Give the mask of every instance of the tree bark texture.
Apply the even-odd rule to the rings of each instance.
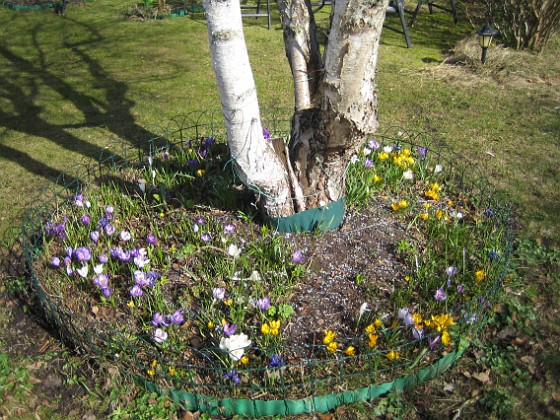
[[[266,214],[272,217],[279,217],[330,203],[343,197],[345,169],[351,157],[371,134],[377,130],[377,97],[375,78],[379,41],[388,0],[337,0],[333,5],[328,40],[323,58],[320,51],[314,17],[309,0],[277,0],[281,16],[286,54],[289,61],[294,82],[295,103],[290,141],[283,158],[263,139],[255,88],[243,37],[239,0],[205,0],[212,59],[222,100],[232,155],[245,182],[261,192],[261,204]]]

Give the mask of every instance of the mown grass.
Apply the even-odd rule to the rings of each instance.
[[[118,137],[134,142],[162,132],[173,117],[195,111],[219,108],[219,99],[211,67],[203,15],[150,22],[127,21],[122,13],[127,2],[99,0],[70,6],[65,17],[56,16],[52,11],[17,12],[0,8],[0,170],[3,182],[0,186],[0,232],[18,224],[22,211],[53,188],[53,180],[76,163],[96,159],[106,146],[112,151]],[[531,307],[543,311],[558,301],[558,260],[554,247],[560,240],[558,217],[560,206],[558,159],[560,136],[560,42],[557,36],[542,54],[516,53],[499,61],[500,50],[491,48],[486,67],[476,65],[478,49],[471,49],[471,60],[462,66],[443,63],[458,42],[476,32],[464,18],[455,26],[450,15],[438,11],[430,16],[425,7],[411,31],[413,48],[407,50],[402,35],[386,30],[382,38],[378,70],[380,123],[426,132],[438,143],[448,144],[467,158],[478,161],[487,174],[509,191],[518,208],[518,222],[523,240],[518,260],[521,267],[519,280],[504,298],[518,313]],[[292,84],[283,50],[277,15],[269,32],[263,19],[245,19],[246,35],[261,104],[286,108],[292,107]],[[500,413],[497,407],[511,401],[519,407],[518,399],[556,401],[547,388],[555,379],[541,376],[514,382],[511,370],[520,367],[506,354],[507,345],[499,347],[493,362],[475,358],[466,362],[469,368],[476,366],[491,367],[499,374],[485,399],[477,398],[472,406],[496,416]],[[545,319],[525,335],[550,345],[540,353],[534,366],[558,372],[553,356],[558,347],[558,331],[553,327],[559,312],[549,311]],[[437,409],[436,402],[426,409],[419,398],[413,402],[391,397],[384,402],[386,409],[401,412]],[[510,326],[520,332],[533,315],[509,318],[498,311],[495,327],[501,329]],[[119,387],[112,387],[114,395],[98,407],[117,407],[126,414],[130,398],[117,395]],[[146,398],[140,395],[129,407],[140,407]],[[388,22],[398,28],[398,17],[389,15]],[[104,391],[108,380],[103,379],[98,392]],[[317,17],[327,19],[327,7]],[[95,407],[96,397],[92,393],[89,402]],[[522,297],[512,304],[512,293]]]

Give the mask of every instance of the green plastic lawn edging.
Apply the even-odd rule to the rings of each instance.
[[[328,231],[339,227],[343,220],[345,212],[345,200],[342,198],[327,205],[312,209],[307,210],[285,217],[275,218],[265,217],[265,221],[273,227],[277,231],[287,233],[310,232],[316,229],[323,231]]]
[[[63,2],[55,2],[53,3],[49,3],[37,5],[22,5],[11,3],[2,3],[3,6],[9,8],[7,9],[16,10],[37,10],[47,8],[52,8],[63,5]]]
[[[376,384],[354,390],[320,396],[316,396],[293,400],[259,400],[224,398],[208,396],[171,388],[163,390],[155,384],[139,378],[148,391],[168,396],[172,401],[179,403],[187,410],[194,412],[199,411],[214,415],[253,417],[281,415],[292,415],[318,413],[326,413],[340,406],[363,401],[372,400],[387,394],[392,390],[401,391],[415,387],[431,379],[449,368],[456,360],[460,358],[469,346],[469,341],[465,338],[461,338],[456,350],[447,354],[436,362],[414,374],[409,375],[381,384]]]

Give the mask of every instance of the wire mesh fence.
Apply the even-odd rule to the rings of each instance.
[[[454,337],[452,350],[431,350],[433,337],[419,335],[414,341],[402,333],[403,327],[395,322],[384,329],[383,336],[391,342],[391,352],[408,356],[391,360],[389,347],[367,346],[368,334],[359,334],[348,341],[348,347],[362,349],[357,354],[325,351],[327,341],[276,344],[261,348],[252,345],[252,357],[266,362],[233,368],[221,359],[224,348],[216,343],[191,341],[166,344],[165,348],[154,346],[154,340],[145,330],[135,334],[126,328],[127,320],[123,313],[114,312],[115,318],[97,318],[90,308],[79,311],[62,292],[63,285],[39,268],[47,244],[45,227],[52,215],[71,202],[77,193],[87,188],[97,188],[138,167],[159,154],[181,149],[194,140],[208,137],[224,143],[226,139],[225,126],[221,112],[202,112],[174,118],[161,128],[162,134],[143,144],[127,141],[118,141],[93,163],[74,167],[43,195],[44,201],[27,210],[20,229],[5,233],[3,266],[10,279],[27,277],[38,310],[58,334],[78,351],[110,359],[139,380],[149,389],[167,394],[191,410],[201,410],[216,414],[238,414],[250,416],[328,411],[339,405],[380,396],[395,388],[403,389],[424,382],[448,367],[466,350],[469,341],[483,326],[489,308],[507,275],[513,237],[512,214],[506,197],[484,177],[488,170],[477,163],[470,163],[437,144],[424,134],[391,127],[383,127],[375,137],[380,143],[395,147],[422,148],[426,165],[430,162],[447,165],[446,181],[462,195],[468,195],[471,203],[483,209],[491,209],[492,215],[485,223],[490,223],[502,233],[499,243],[501,257],[494,270],[494,278],[471,299],[463,301],[448,312],[464,315],[460,332]],[[264,111],[263,127],[267,127],[272,136],[289,137],[290,116],[288,111]],[[123,188],[138,192],[138,184],[124,178]],[[188,328],[195,328],[194,322],[187,321]],[[242,382],[237,376],[242,371]],[[438,319],[432,322],[449,322]]]

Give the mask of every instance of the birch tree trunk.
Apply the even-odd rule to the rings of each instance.
[[[256,91],[244,39],[239,0],[203,0],[207,18],[211,54],[226,120],[230,149],[238,172],[245,182],[260,194],[260,203],[265,213],[272,217],[284,216],[339,200],[344,194],[344,173],[350,158],[377,128],[377,96],[375,84],[375,74],[379,41],[388,0],[337,0],[333,5],[329,35],[324,60],[321,56],[313,14],[309,0],[277,0],[281,16],[286,53],[290,64],[294,81],[295,102],[290,143],[283,159],[263,137]]]

